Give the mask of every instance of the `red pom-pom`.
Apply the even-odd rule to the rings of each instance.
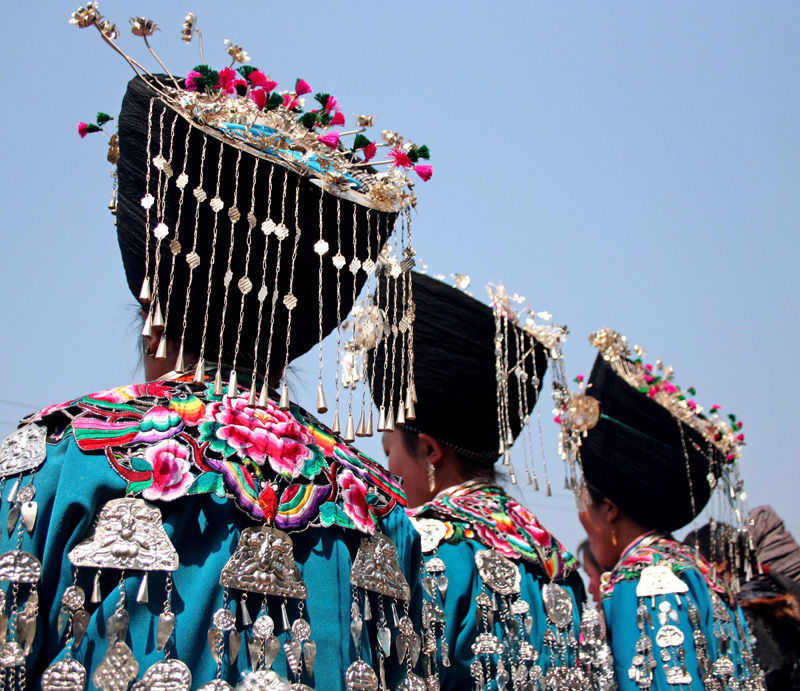
[[[283,94],[284,105],[287,109],[291,110],[295,110],[299,106],[299,102],[297,98],[293,98],[290,94]]]
[[[306,81],[302,79],[298,79],[296,83],[295,92],[296,96],[301,96],[312,92],[312,88]]]
[[[250,97],[253,101],[259,110],[264,110],[267,102],[267,94],[265,90],[261,89],[255,89],[250,91]]]
[[[377,149],[377,145],[373,142],[371,142],[363,148],[362,151],[364,155],[365,162],[369,162],[376,155]]]
[[[77,129],[79,134],[81,138],[85,138],[86,135],[88,131],[88,124],[84,122],[79,122],[78,125]]]
[[[331,119],[330,124],[334,126],[343,126],[345,123],[345,117],[341,111],[336,111]]]
[[[253,70],[249,75],[250,84],[255,88],[263,88],[268,94],[277,86],[277,82],[270,79],[260,70]]]
[[[389,152],[389,156],[393,161],[396,166],[399,166],[407,169],[412,167],[413,164],[407,153],[403,150],[399,148],[392,148]]]
[[[219,73],[219,81],[215,87],[230,95],[235,93],[235,84],[237,77],[236,71],[230,68],[224,68]]]
[[[330,149],[334,150],[338,147],[340,135],[338,131],[335,130],[325,135],[318,136],[318,141],[322,143]]]

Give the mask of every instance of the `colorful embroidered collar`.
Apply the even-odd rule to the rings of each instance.
[[[474,539],[512,559],[521,559],[538,565],[553,579],[563,578],[577,568],[579,562],[561,544],[558,540],[542,527],[535,516],[508,495],[502,488],[478,483],[466,483],[445,495],[439,495],[435,499],[419,508],[408,511],[409,515],[416,519],[435,519],[443,523],[446,529],[440,542],[446,541],[454,544],[466,539]]]
[[[720,580],[714,575],[708,562],[701,555],[696,555],[694,549],[673,539],[670,535],[662,533],[649,533],[639,538],[627,548],[612,571],[603,592],[603,598],[610,597],[616,584],[622,581],[639,579],[644,567],[657,565],[668,566],[676,576],[691,569],[697,570],[711,589],[719,594],[729,602],[733,602],[733,596]]]
[[[23,423],[42,423],[52,430],[69,423],[64,432],[72,434],[82,452],[102,454],[127,485],[125,493],[153,501],[171,501],[187,495],[209,493],[232,499],[251,519],[289,531],[333,524],[371,534],[376,531],[376,521],[405,500],[400,481],[370,459],[337,438],[328,428],[295,404],[285,412],[272,400],[266,408],[249,406],[247,389],[234,398],[213,396],[213,382],[197,383],[182,379],[126,386],[96,393],[56,406],[49,407],[25,419]]]

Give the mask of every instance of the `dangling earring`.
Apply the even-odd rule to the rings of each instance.
[[[427,474],[429,490],[434,493],[435,487],[435,471],[434,464],[429,461],[427,467]]]
[[[613,525],[611,528],[611,538],[612,546],[616,547],[618,543],[617,537]]]

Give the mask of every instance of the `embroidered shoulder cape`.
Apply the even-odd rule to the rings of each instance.
[[[468,483],[452,493],[435,498],[421,507],[407,511],[418,528],[425,523],[422,519],[432,519],[441,523],[444,529],[432,531],[433,543],[427,548],[431,550],[443,542],[454,544],[466,539],[473,539],[511,559],[522,560],[538,565],[553,579],[561,579],[578,568],[577,559],[551,534],[541,525],[535,515],[513,499],[500,486],[472,485]],[[425,538],[422,549],[426,549]]]
[[[233,500],[238,508],[256,521],[287,531],[335,525],[373,535],[378,520],[406,500],[399,480],[373,461],[335,437],[327,427],[294,403],[285,412],[271,399],[265,408],[248,405],[249,390],[242,390],[237,397],[213,395],[213,382],[197,383],[186,379],[132,385],[106,390],[43,409],[21,421],[25,425],[42,426],[61,435],[72,434],[79,448],[109,463],[126,485],[124,494],[157,501],[170,501],[186,495],[209,493]]]
[[[692,548],[675,540],[670,536],[662,534],[653,534],[639,539],[628,548],[612,571],[603,589],[603,597],[610,597],[616,584],[622,581],[638,580],[644,567],[660,565],[669,567],[674,574],[678,575],[689,570],[697,570],[709,588],[720,595],[731,605],[734,601],[733,595],[716,576],[708,562]]]

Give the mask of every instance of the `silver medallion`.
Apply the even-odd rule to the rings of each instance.
[[[95,526],[90,535],[69,552],[68,557],[72,564],[79,567],[173,571],[179,566],[178,554],[163,527],[159,509],[141,499],[127,497],[107,502],[99,511]]]
[[[261,638],[266,638],[272,635],[274,630],[274,622],[270,616],[266,615],[258,617],[253,626],[253,634]]]
[[[24,665],[24,657],[22,649],[16,641],[5,641],[0,648],[0,669],[6,669]]]
[[[291,691],[291,685],[288,680],[271,670],[248,671],[243,675],[241,680],[236,687],[236,691]]]
[[[682,645],[685,638],[683,632],[678,627],[671,625],[664,625],[656,632],[656,643],[660,648],[676,647]]]
[[[475,655],[486,655],[499,654],[502,650],[502,645],[499,640],[494,634],[486,633],[480,633],[475,639],[471,647],[472,651]]]
[[[85,593],[80,586],[69,586],[64,592],[62,596],[62,604],[68,609],[72,611],[76,611],[82,608],[85,602]]]
[[[223,569],[220,578],[221,585],[249,592],[306,600],[308,596],[308,589],[293,557],[293,544],[289,535],[282,531],[266,526],[246,527],[242,532],[236,550]]]
[[[0,556],[0,580],[16,583],[34,584],[38,583],[41,577],[41,564],[35,556],[27,552],[19,550],[12,550]]]
[[[489,588],[501,595],[519,594],[520,590],[521,576],[518,566],[512,561],[495,550],[481,550],[475,553],[475,561],[480,577]]]
[[[141,680],[134,684],[130,691],[146,691],[150,689],[154,691],[188,691],[191,687],[191,673],[188,667],[181,661],[174,659],[158,661],[146,670]]]
[[[220,679],[214,679],[214,680],[207,682],[199,687],[198,691],[234,691],[233,687],[227,682]]]
[[[713,673],[717,676],[732,676],[734,672],[734,665],[730,658],[724,656],[715,660],[712,666]]]
[[[546,583],[543,588],[543,601],[548,618],[558,629],[566,629],[572,624],[573,604],[572,599],[567,591],[556,583]]]
[[[692,677],[684,667],[671,667],[665,664],[665,673],[668,685],[692,685]]]
[[[66,658],[56,662],[46,669],[41,680],[41,686],[43,691],[81,691],[85,688],[86,676],[86,671],[82,664],[75,660],[70,658]]]
[[[226,608],[221,608],[215,612],[212,620],[215,627],[221,631],[229,631],[234,628],[236,619],[234,613],[230,610]]]
[[[408,601],[410,597],[410,589],[398,562],[396,547],[390,538],[380,533],[362,539],[359,549],[351,569],[350,580],[351,584],[366,590],[388,596],[397,599]]]
[[[436,549],[444,539],[447,533],[447,526],[441,521],[430,518],[418,518],[410,517],[410,521],[421,537],[421,546],[423,553],[429,553]]]
[[[398,691],[426,691],[426,686],[423,680],[412,672],[409,672],[404,680],[398,687]]]
[[[30,424],[19,429],[7,437],[0,446],[0,479],[38,468],[46,458],[46,440],[47,432],[46,427],[36,424]]]
[[[665,566],[656,565],[654,566],[648,566],[642,569],[641,576],[636,588],[636,595],[639,597],[649,597],[674,593],[684,593],[688,591],[688,585],[678,578],[669,567]]]
[[[379,682],[377,676],[371,667],[367,663],[362,660],[358,660],[349,666],[346,673],[346,686],[348,690],[357,691],[378,691],[379,687]]]
[[[124,642],[118,642],[111,646],[103,659],[96,668],[92,676],[92,682],[99,691],[127,691],[131,683],[137,678],[139,666],[130,648]]]

